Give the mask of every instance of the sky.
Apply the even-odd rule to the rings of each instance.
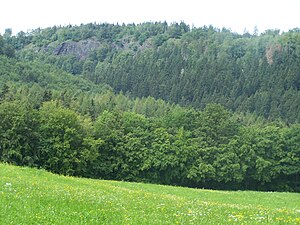
[[[253,33],[255,25],[260,33],[268,29],[279,29],[284,32],[300,26],[300,0],[193,0],[104,0],[5,0],[1,2],[0,15],[0,33],[3,34],[6,28],[11,28],[14,35],[21,31],[27,32],[33,29],[51,27],[55,25],[78,25],[92,22],[101,23],[105,22],[122,24],[163,21],[170,23],[183,21],[191,26],[198,27],[213,25],[214,27],[231,29],[233,32],[242,33],[246,30],[251,33]]]

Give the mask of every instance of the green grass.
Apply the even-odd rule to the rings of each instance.
[[[300,224],[300,193],[283,193],[240,191],[217,191],[147,184],[96,180],[59,176],[40,170],[0,164],[0,224],[111,224]]]

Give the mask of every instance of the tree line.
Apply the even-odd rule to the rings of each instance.
[[[281,119],[290,123],[298,123],[300,118],[299,74],[300,56],[300,33],[298,28],[282,33],[278,30],[268,30],[259,35],[246,33],[242,34],[234,33],[227,29],[220,29],[212,27],[191,28],[183,22],[170,24],[164,23],[150,23],[121,25],[117,24],[87,24],[78,26],[56,27],[44,29],[37,29],[27,34],[21,33],[14,37],[7,38],[8,42],[17,49],[17,57],[23,60],[37,60],[54,65],[77,76],[81,76],[97,84],[107,83],[116,91],[130,92],[134,97],[145,97],[150,96],[179,104],[183,106],[191,106],[203,109],[207,103],[219,103],[235,112],[251,112],[270,120]],[[82,40],[92,40],[98,43],[99,47],[90,51],[89,55],[83,59],[73,54],[56,54],[54,49],[63,44],[71,41],[78,42]]]
[[[146,182],[204,188],[255,190],[299,191],[300,158],[299,93],[299,31],[295,30],[282,34],[276,31],[268,31],[260,36],[247,34],[237,35],[225,29],[220,30],[210,27],[191,29],[183,23],[169,25],[165,23],[147,23],[139,25],[128,25],[92,24],[75,27],[58,27],[36,30],[26,34],[21,32],[16,36],[12,36],[9,29],[0,39],[0,161],[14,164],[42,168],[56,173],[94,178]],[[83,38],[97,38],[101,43],[100,48],[92,51],[86,59],[81,60],[69,55],[54,55],[45,49],[69,40],[79,41]]]
[[[132,99],[121,93],[117,95],[110,91],[98,94],[72,91],[51,90],[35,86],[10,87],[6,85],[1,87],[0,116],[0,161],[17,165],[38,167],[61,174],[93,178],[146,182],[204,188],[225,189],[293,191],[299,191],[300,157],[300,125],[296,124],[288,126],[279,121],[271,123],[264,120],[258,120],[252,121],[244,115],[230,113],[227,109],[218,104],[208,104],[204,110],[196,110],[192,108],[185,108],[152,98]],[[31,101],[34,97],[37,101]]]

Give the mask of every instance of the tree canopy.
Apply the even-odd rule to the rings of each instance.
[[[300,128],[299,123],[300,113],[299,78],[300,34],[298,28],[285,33],[270,30],[260,35],[237,34],[225,29],[220,30],[213,27],[191,28],[183,22],[170,24],[150,23],[121,25],[115,24],[95,24],[37,29],[27,33],[21,32],[13,37],[8,30],[0,39],[0,161],[12,164],[42,168],[61,174],[107,179],[123,180],[220,189],[236,189],[300,191]]]

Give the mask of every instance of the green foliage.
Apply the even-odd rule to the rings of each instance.
[[[148,99],[138,99],[132,100],[122,94],[116,95],[110,92],[100,94],[79,92],[80,93],[44,89],[36,85],[29,88],[25,86],[16,87],[4,85],[2,89],[3,97],[0,103],[0,115],[2,119],[0,123],[0,155],[1,161],[8,162],[18,165],[25,165],[41,167],[57,173],[97,178],[150,182],[166,184],[224,189],[284,190],[299,191],[299,128],[298,124],[289,127],[280,121],[272,124],[258,121],[249,123],[250,119],[243,119],[241,115],[237,118],[222,106],[214,104],[208,105],[204,111],[183,108],[177,105],[170,105],[160,100]],[[150,117],[136,112],[136,110],[152,116]],[[161,111],[158,107],[165,109]]]
[[[74,111],[64,108],[56,102],[45,102],[39,112],[41,125],[39,131],[41,135],[41,139],[39,148],[40,150],[40,159],[44,168],[52,171],[58,173],[70,175],[85,175],[88,165],[97,158],[97,154],[95,146],[97,141],[92,139],[91,136],[90,126],[89,122],[84,120],[77,115]]]
[[[88,81],[81,78],[72,76],[71,74],[67,73],[62,70],[58,69],[54,65],[45,64],[36,61],[32,62],[25,62],[18,60],[14,59],[10,59],[4,56],[0,56],[0,80],[2,84],[12,82],[18,86],[26,84],[29,86],[36,84],[44,88],[59,90],[66,89],[72,90],[91,91],[100,92],[103,90],[108,90],[109,88],[104,85],[96,85]]]
[[[28,60],[37,59],[43,62],[53,64],[73,74],[80,75],[96,84],[103,83],[107,84],[117,91],[129,92],[138,97],[148,97],[161,98],[167,101],[195,107],[203,109],[209,103],[219,103],[236,112],[250,112],[271,120],[282,119],[287,122],[294,123],[299,122],[299,92],[300,82],[299,74],[300,34],[298,28],[282,34],[277,30],[268,30],[260,35],[239,35],[226,29],[221,30],[211,26],[191,29],[184,22],[168,24],[164,23],[150,23],[121,25],[109,24],[89,24],[77,26],[57,27],[36,30],[24,37],[22,33],[14,37],[9,38],[11,44],[17,49],[19,45],[24,45],[17,54],[21,59]],[[74,52],[67,48],[65,49],[67,53],[59,53],[58,49],[64,48],[70,41],[79,49]],[[83,41],[97,43],[95,47],[84,46]]]
[[[33,166],[38,165],[39,157],[38,147],[39,133],[36,131],[39,125],[38,116],[36,112],[25,105],[21,105],[20,102],[4,102],[0,104],[0,155],[1,161],[12,163],[18,165],[28,165]]]
[[[6,56],[11,58],[15,57],[15,50],[12,44],[11,43],[11,34],[5,33],[2,37],[0,33],[0,55],[6,55]],[[7,31],[9,32],[8,29]]]
[[[222,189],[238,189],[300,191],[299,118],[299,29],[281,34],[276,31],[268,31],[260,36],[247,34],[240,36],[225,29],[219,30],[212,27],[195,28],[190,30],[187,24],[145,23],[137,25],[88,24],[79,26],[57,27],[36,30],[29,34],[21,33],[16,36],[6,35],[0,39],[0,160],[14,164],[39,167],[61,174],[108,179],[149,182],[165,184]],[[12,58],[4,48],[14,46],[17,58]],[[183,107],[172,102],[196,107]],[[104,83],[111,85],[114,90]]]

